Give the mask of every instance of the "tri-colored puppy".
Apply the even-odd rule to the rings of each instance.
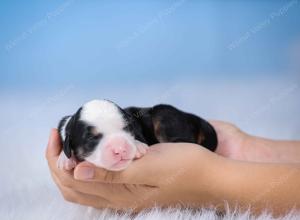
[[[111,101],[105,100],[93,100],[83,105],[74,115],[66,116],[61,120],[58,127],[63,145],[63,151],[58,162],[59,167],[69,170],[75,167],[77,162],[85,160],[92,163],[97,166],[113,171],[117,171],[125,169],[133,160],[142,157],[147,151],[148,147],[156,143],[175,142],[186,142],[198,144],[212,151],[216,150],[217,142],[217,137],[214,128],[206,121],[195,115],[181,111],[170,105],[157,105],[151,108],[146,108],[130,107],[123,109]]]

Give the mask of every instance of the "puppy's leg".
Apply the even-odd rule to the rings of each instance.
[[[137,140],[134,142],[136,143],[137,151],[135,157],[135,159],[138,159],[145,155],[147,152],[149,147],[148,145]]]
[[[73,155],[69,158],[67,158],[67,157],[63,151],[60,154],[60,155],[57,162],[57,166],[59,169],[72,170],[77,164],[76,158]]]

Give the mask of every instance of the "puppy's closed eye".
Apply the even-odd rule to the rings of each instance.
[[[90,126],[87,129],[86,138],[88,141],[99,140],[103,137],[103,134],[97,131],[98,130],[94,127]]]
[[[103,136],[103,134],[99,133],[95,135],[93,134],[89,134],[87,138],[89,140],[100,140]]]

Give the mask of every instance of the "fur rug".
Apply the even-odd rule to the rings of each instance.
[[[241,212],[228,210],[222,216],[214,210],[202,209],[197,210],[168,208],[164,210],[157,208],[146,210],[134,216],[129,213],[117,213],[110,210],[99,210],[92,208],[85,207],[67,202],[65,202],[53,184],[47,185],[35,183],[15,189],[13,192],[6,193],[5,198],[1,197],[0,215],[2,220],[31,220],[35,219],[44,220],[53,219],[80,220],[84,219],[99,220],[104,220],[108,219],[115,220],[127,220],[131,219],[138,220],[151,220],[164,219],[169,220],[194,219],[217,220],[217,219],[232,220],[253,220],[251,219],[266,220],[280,219],[285,220],[298,220],[300,217],[300,212],[292,211],[286,215],[281,217],[273,218],[271,214],[266,212],[258,216],[251,215],[250,211]]]
[[[217,219],[232,220],[253,220],[251,219],[266,220],[280,219],[287,220],[298,220],[300,217],[300,212],[292,211],[286,215],[281,217],[273,218],[270,213],[263,213],[258,216],[254,216],[248,211],[244,212],[232,211],[227,210],[225,214],[221,216],[215,210],[201,209],[197,210],[183,209],[177,209],[171,208],[162,210],[158,208],[154,208],[149,210],[144,211],[134,216],[129,213],[117,213],[110,210],[99,210],[65,202],[53,185],[41,185],[38,187],[34,183],[31,187],[20,188],[16,191],[6,194],[5,198],[1,197],[1,204],[0,211],[1,219],[6,220],[15,220],[19,219],[25,220],[42,219],[53,219],[80,220],[84,219],[99,220],[111,219],[112,220],[127,220],[131,219],[138,220],[151,220],[164,219],[169,220],[194,219],[217,220]]]

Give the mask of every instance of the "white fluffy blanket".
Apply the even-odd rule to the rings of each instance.
[[[217,84],[208,82],[193,84],[189,83],[171,84],[167,86],[149,85],[149,87],[122,88],[116,91],[113,86],[99,90],[85,90],[70,84],[63,88],[54,91],[17,94],[12,93],[0,94],[1,105],[0,112],[1,117],[0,144],[1,148],[0,171],[1,180],[0,185],[0,219],[102,219],[173,219],[253,219],[249,212],[242,213],[235,211],[229,211],[223,216],[218,216],[214,210],[190,210],[170,209],[166,210],[154,209],[143,212],[134,217],[124,213],[113,213],[106,210],[97,210],[65,202],[53,182],[49,174],[47,164],[44,158],[44,150],[46,146],[50,128],[56,126],[58,120],[64,115],[74,112],[77,107],[88,100],[96,98],[110,98],[122,106],[135,105],[147,106],[162,102],[173,104],[181,108],[208,118],[227,120],[235,123],[243,129],[253,134],[278,139],[300,139],[299,113],[300,107],[299,101],[300,89],[298,84],[292,81],[269,82],[250,82],[244,83],[238,82]],[[300,214],[296,212],[291,212],[284,219],[300,219]],[[258,219],[272,219],[271,214],[265,213],[258,217]],[[140,91],[138,97],[135,91]]]

